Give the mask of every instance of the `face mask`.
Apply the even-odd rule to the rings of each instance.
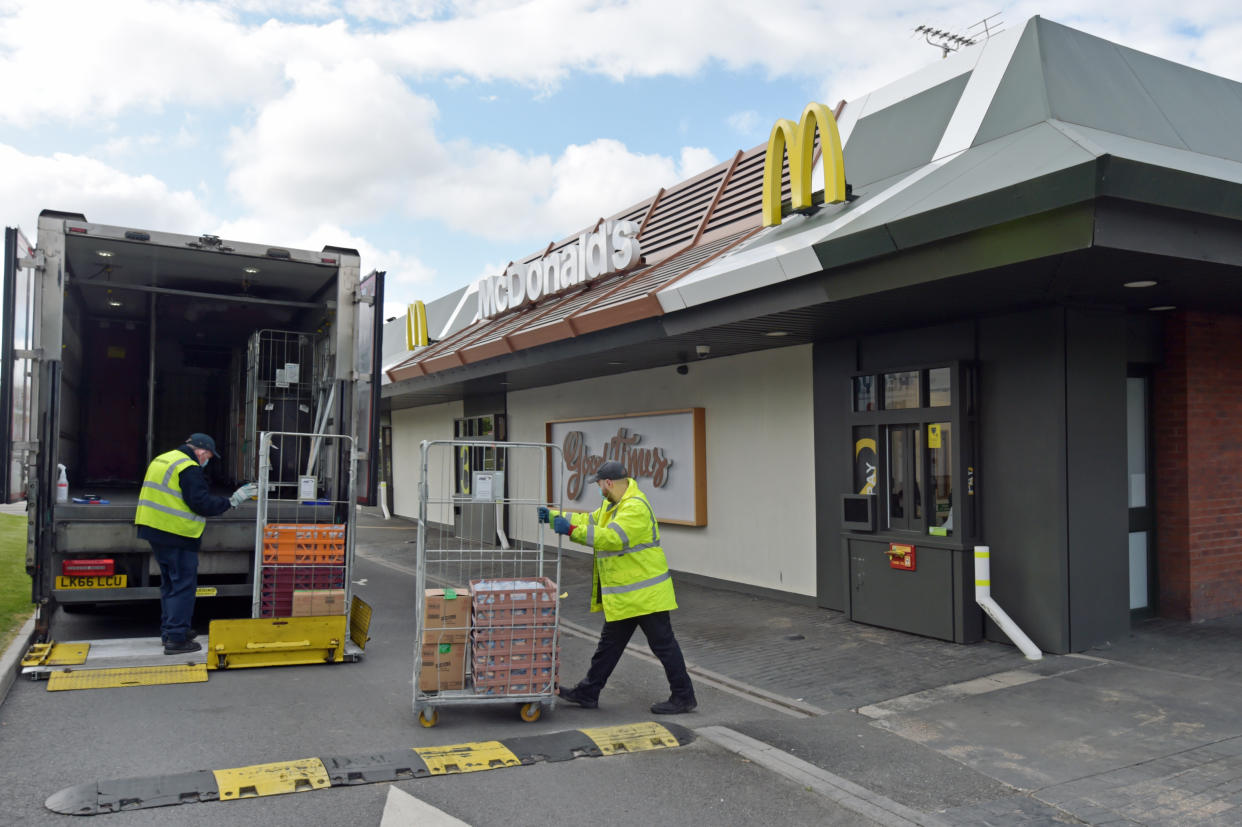
[[[201,468],[205,468],[210,460],[210,457],[202,459],[199,463]]]

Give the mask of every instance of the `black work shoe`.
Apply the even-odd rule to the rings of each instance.
[[[691,712],[697,708],[697,703],[695,699],[680,700],[675,698],[670,698],[669,700],[653,704],[650,709],[652,713],[665,715],[670,714],[679,714]]]
[[[567,689],[562,687],[558,693],[561,700],[576,704],[581,707],[587,709],[594,709],[598,707],[598,699],[586,696],[582,690],[577,687]]]
[[[192,640],[187,640],[180,642],[166,642],[164,649],[164,655],[184,654],[199,651],[203,648],[199,642]]]
[[[194,640],[198,637],[198,633],[192,628],[186,632],[185,639],[188,640]],[[170,639],[166,636],[161,636],[161,641],[164,645],[168,645]]]

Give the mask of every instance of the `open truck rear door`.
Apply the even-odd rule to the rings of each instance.
[[[12,503],[26,499],[28,474],[27,455],[36,448],[36,435],[34,418],[37,414],[37,365],[35,354],[38,344],[38,307],[39,285],[37,277],[38,261],[35,250],[18,228],[6,228],[3,282],[3,317],[0,323],[4,336],[0,361],[0,414],[3,418],[3,452],[7,465],[3,480],[3,502]]]
[[[354,419],[358,453],[356,492],[359,505],[378,506],[378,456],[380,377],[382,357],[382,333],[385,272],[373,271],[359,282],[354,304],[355,369]]]
[[[5,503],[26,500],[28,521],[26,566],[33,578],[32,598],[37,604],[44,597],[37,544],[47,542],[50,529],[50,507],[54,494],[53,476],[41,467],[49,460],[39,449],[39,434],[45,432],[54,404],[56,381],[49,374],[60,362],[44,358],[41,348],[41,334],[44,323],[43,279],[47,263],[42,252],[34,248],[18,228],[6,228],[3,273],[3,299],[0,322],[3,338],[0,344],[0,450],[6,464],[1,491]]]

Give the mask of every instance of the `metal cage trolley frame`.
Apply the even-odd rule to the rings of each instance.
[[[424,727],[437,724],[439,707],[457,705],[517,704],[521,718],[529,723],[555,707],[559,670],[559,596],[562,538],[537,519],[538,506],[560,508],[556,478],[563,468],[560,447],[550,444],[469,439],[422,441],[415,581],[416,638],[414,647],[413,712]]]
[[[284,619],[341,618],[353,614],[351,577],[355,545],[355,445],[352,437],[338,434],[264,431],[259,434],[258,471],[258,492],[252,604],[252,618]],[[325,649],[324,658],[330,662],[359,660],[361,649],[346,639],[343,633],[333,635],[329,646],[301,639],[276,640],[254,645],[273,650],[302,648]]]

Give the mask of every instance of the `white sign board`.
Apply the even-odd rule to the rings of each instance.
[[[646,495],[658,520],[675,524],[706,525],[706,492],[704,408],[620,415],[619,416],[549,422],[547,426],[548,441],[561,447],[565,466],[553,477],[568,510],[593,511],[601,504],[599,491],[592,479],[599,466],[608,461],[619,461]]]

